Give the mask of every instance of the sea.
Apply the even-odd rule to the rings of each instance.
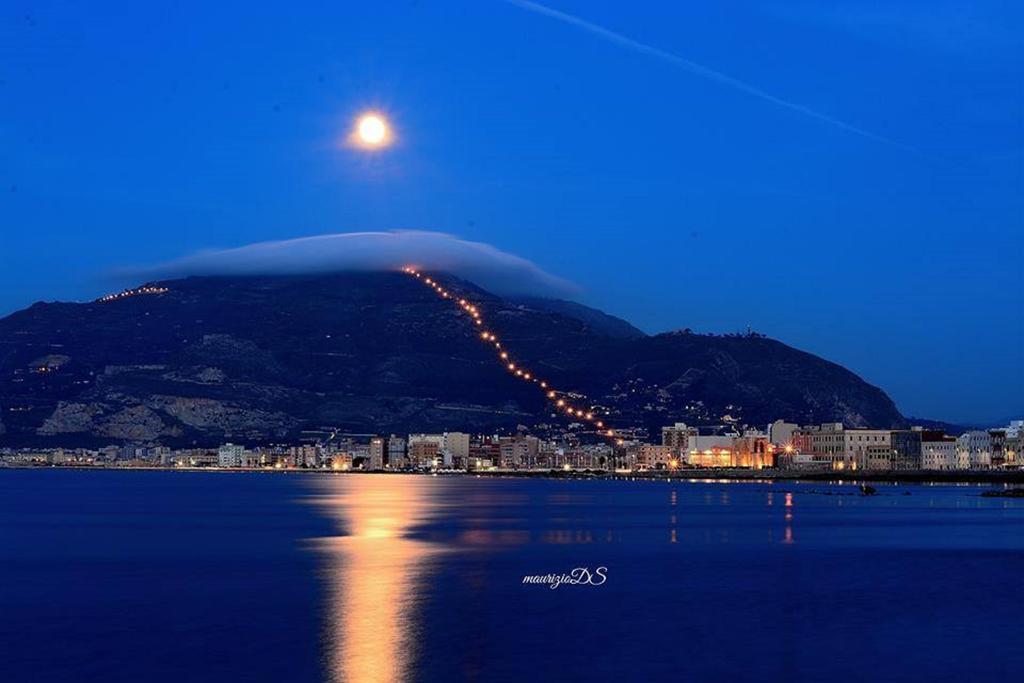
[[[1007,681],[1024,672],[1024,499],[981,497],[986,485],[876,485],[877,495],[862,496],[856,481],[816,482],[608,479],[331,473],[186,472],[43,468],[0,470],[0,682],[63,681],[133,682],[262,681],[530,681]]]

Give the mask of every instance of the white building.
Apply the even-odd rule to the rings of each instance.
[[[953,470],[958,468],[957,438],[951,436],[923,434],[921,451],[922,457],[921,469],[930,470]]]
[[[695,428],[689,427],[684,423],[676,423],[672,426],[668,426],[662,427],[662,445],[668,447],[676,457],[685,456],[691,449],[690,439],[697,436],[698,432]]]
[[[842,423],[825,423],[809,433],[811,452],[817,456],[816,460],[829,463],[832,468],[837,470],[864,469],[868,466],[869,454],[877,461],[877,455],[891,447],[891,430],[845,429]]]
[[[369,457],[365,468],[374,471],[378,471],[384,469],[384,457],[386,446],[386,440],[382,437],[374,437],[370,439],[369,448]]]
[[[292,446],[289,450],[292,463],[297,467],[317,468],[322,463],[316,446],[311,444],[306,444],[299,446]]]
[[[799,429],[799,425],[786,422],[780,419],[775,421],[768,427],[768,431],[770,442],[777,446],[784,447],[788,445],[792,445],[793,438],[793,434]]]
[[[443,441],[444,461],[445,467],[450,467],[455,463],[460,463],[463,468],[468,461],[469,455],[470,436],[468,433],[454,432],[445,432]]]
[[[987,469],[991,467],[991,437],[987,431],[976,430],[967,432],[957,438],[956,446],[957,450],[957,463],[958,469]]]
[[[679,463],[678,457],[673,449],[669,446],[663,444],[659,445],[649,444],[637,444],[630,448],[626,457],[632,456],[636,466],[644,469],[667,468],[673,461],[677,467]]]
[[[410,434],[408,438],[408,445],[407,454],[408,460],[412,467],[424,469],[433,468],[441,464],[445,440],[445,434]]]
[[[405,438],[392,434],[387,440],[387,456],[385,464],[388,468],[399,468],[407,465],[407,443]]]
[[[445,434],[428,434],[420,433],[418,434],[409,434],[407,442],[409,448],[417,444],[427,443],[436,445],[440,449],[444,447],[445,439]]]
[[[238,467],[242,466],[245,455],[245,450],[243,446],[230,443],[227,443],[220,446],[218,450],[218,465],[221,467]]]

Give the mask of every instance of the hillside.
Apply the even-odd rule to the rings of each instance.
[[[358,432],[498,429],[551,420],[551,407],[541,392],[505,372],[462,310],[403,273],[341,273],[300,277],[202,277],[151,283],[144,292],[92,303],[40,303],[0,320],[0,444],[96,444],[123,441],[159,441],[174,444],[293,439],[306,428],[331,427]],[[804,422],[836,420],[852,425],[890,426],[903,423],[891,399],[844,368],[767,338],[671,333],[647,337],[624,321],[570,302],[506,301],[459,280],[438,276],[448,287],[475,302],[510,352],[560,389],[587,394],[586,404],[605,407],[617,425],[657,427],[676,421],[717,424],[723,417],[757,425],[779,417]]]

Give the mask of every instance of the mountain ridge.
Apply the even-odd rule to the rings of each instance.
[[[360,432],[451,430],[486,431],[555,422],[545,396],[507,373],[462,311],[404,273],[380,272],[294,276],[196,277],[153,282],[141,286],[167,290],[85,303],[38,303],[0,320],[0,444],[61,444],[144,441],[208,444],[224,440],[294,440],[302,430],[327,425]],[[673,422],[763,424],[777,417],[799,422],[843,421],[852,426],[902,426],[905,421],[887,395],[839,365],[758,335],[709,336],[677,331],[648,336],[619,319],[572,302],[549,303],[504,299],[458,278],[438,274],[447,287],[474,301],[486,314],[487,324],[522,364],[547,377],[557,388],[580,394],[618,425],[656,429]]]

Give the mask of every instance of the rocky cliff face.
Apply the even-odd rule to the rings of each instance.
[[[470,318],[412,277],[395,273],[350,273],[308,277],[240,278],[194,278],[158,283],[157,292],[86,304],[37,304],[0,321],[0,444],[100,444],[121,441],[157,441],[176,444],[293,439],[305,428],[337,427],[349,431],[487,430],[551,420],[550,406],[536,388],[515,379],[497,363],[493,349],[482,343]],[[570,302],[505,301],[466,283],[439,276],[452,288],[480,304],[490,327],[519,359],[560,388],[586,394],[588,404],[606,406],[619,426],[733,421],[760,424],[779,417],[801,421],[843,421],[850,425],[891,426],[903,421],[888,396],[839,366],[765,338],[708,336],[676,333],[647,337],[624,322]]]

